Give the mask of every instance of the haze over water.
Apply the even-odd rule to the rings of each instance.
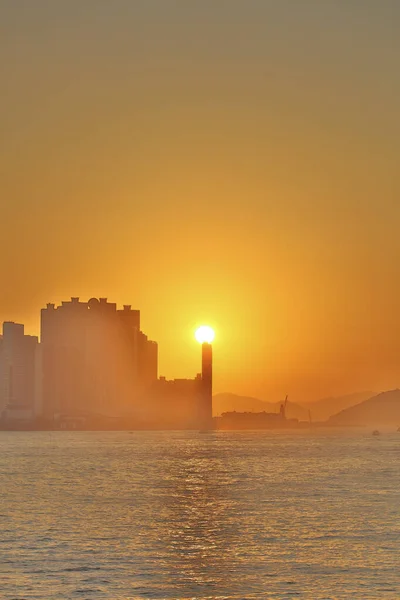
[[[399,434],[388,433],[376,438],[363,430],[339,432],[261,432],[201,434],[193,432],[2,433],[0,437],[0,521],[1,531],[0,596],[2,600],[69,600],[186,599],[301,598],[317,600],[353,598],[398,600],[400,593],[398,546],[400,530],[400,509]]]

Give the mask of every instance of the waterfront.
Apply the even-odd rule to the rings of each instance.
[[[283,598],[329,599],[356,598],[400,598],[399,558],[400,510],[400,433],[384,433],[376,438],[368,431],[326,431],[216,432],[208,435],[195,432],[0,432],[0,503],[1,529],[0,598],[6,600],[140,599]]]

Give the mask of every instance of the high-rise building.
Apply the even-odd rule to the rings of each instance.
[[[6,321],[3,325],[3,334],[1,344],[1,358],[0,362],[2,414],[8,418],[32,418],[35,413],[35,364],[38,341],[37,337],[24,335],[24,325]]]
[[[93,298],[87,302],[81,302],[77,297],[58,306],[49,303],[41,312],[42,401],[43,413],[50,418],[57,414],[75,414],[79,412],[106,415],[116,415],[129,408],[140,395],[145,387],[157,379],[157,344],[148,340],[140,330],[140,311],[134,310],[128,304],[118,311],[115,303],[109,303],[106,298]]]
[[[150,341],[146,335],[142,332],[139,332],[137,340],[138,340],[138,367],[141,379],[145,386],[147,387],[157,380],[158,374],[158,346],[156,342]]]

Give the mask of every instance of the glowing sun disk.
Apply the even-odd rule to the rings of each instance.
[[[215,335],[215,333],[213,329],[209,326],[204,325],[200,327],[196,330],[195,335],[197,341],[202,344],[207,343],[211,344],[214,339]]]

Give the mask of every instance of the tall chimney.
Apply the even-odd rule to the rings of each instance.
[[[201,390],[201,415],[202,427],[205,429],[212,429],[212,345],[206,342],[202,344],[202,367]]]

